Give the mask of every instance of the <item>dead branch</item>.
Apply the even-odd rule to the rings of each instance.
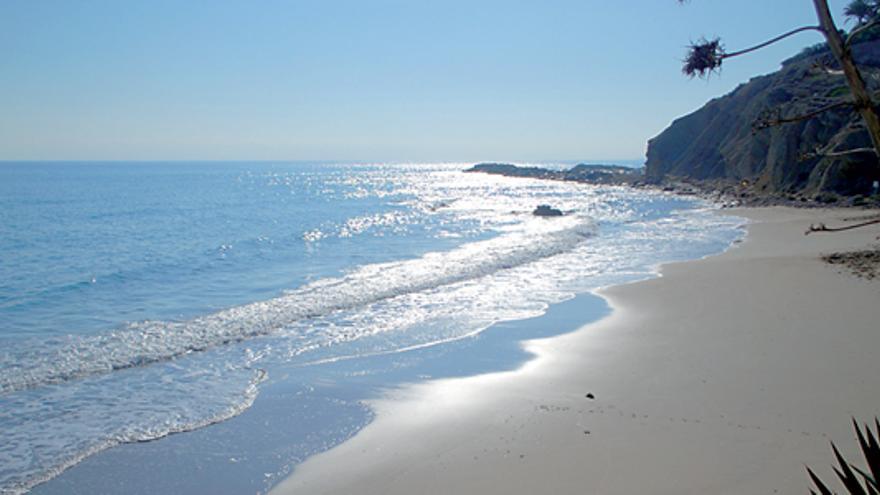
[[[851,99],[845,99],[820,107],[817,109],[807,113],[791,117],[778,117],[774,119],[770,119],[766,117],[760,117],[753,122],[752,126],[753,132],[756,132],[771,127],[788,123],[792,123],[810,119],[815,117],[822,113],[838,108],[856,105]]]
[[[856,103],[851,99],[845,98],[826,105],[825,105],[807,113],[791,117],[781,117],[781,106],[771,110],[765,110],[752,124],[752,132],[755,133],[761,130],[774,126],[808,120],[828,111],[849,106],[855,107]],[[870,95],[873,100],[880,98],[880,90],[876,90]],[[774,112],[778,116],[774,118],[767,116]],[[861,152],[861,148],[856,152]]]
[[[722,58],[731,58],[755,51],[798,33],[809,30],[814,30],[824,34],[824,30],[819,26],[802,26],[764,42],[745,49],[734,52],[725,53]]]
[[[823,151],[818,149],[811,153],[804,153],[800,155],[799,160],[803,161],[815,158],[838,157],[852,154],[865,153],[873,153],[876,151],[872,148],[864,147],[862,148],[857,148],[839,151]]]
[[[857,35],[862,32],[873,27],[880,25],[880,19],[876,19],[872,21],[855,28],[850,32],[845,41],[844,45],[848,50]]]
[[[815,224],[811,224],[809,228],[804,235],[808,235],[815,232],[837,232],[855,229],[875,224],[880,224],[880,218],[852,225],[841,227],[828,227],[823,223]]]

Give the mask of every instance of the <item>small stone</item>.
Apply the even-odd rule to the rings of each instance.
[[[595,397],[593,393],[587,393],[585,397],[592,400],[593,399],[595,399]]]

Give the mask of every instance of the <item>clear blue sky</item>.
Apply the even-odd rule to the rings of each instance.
[[[259,0],[225,1],[1,0],[0,11],[0,159],[239,159],[480,160],[635,159],[643,157],[646,141],[675,119],[754,76],[775,70],[781,60],[822,39],[817,33],[806,33],[756,54],[726,61],[722,74],[707,81],[686,79],[679,72],[687,41],[718,34],[730,49],[747,46],[802,24],[816,24],[810,0],[694,0],[682,6],[674,0],[485,1]],[[846,0],[831,1],[834,12],[839,16]]]

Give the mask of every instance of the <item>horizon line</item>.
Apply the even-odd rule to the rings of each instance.
[[[642,158],[613,158],[523,159],[508,159],[504,160],[494,159],[470,160],[453,159],[413,160],[408,159],[396,160],[366,159],[289,159],[285,158],[273,159],[250,159],[246,158],[220,159],[201,158],[187,159],[164,158],[158,159],[133,159],[123,158],[101,159],[76,158],[70,159],[59,158],[45,159],[13,159],[0,158],[0,164],[21,163],[53,163],[57,164],[72,163],[88,163],[103,164],[120,163],[241,163],[245,162],[258,163],[326,163],[381,164],[428,164],[451,163],[509,163],[513,164],[545,163],[610,162],[615,161],[636,162],[646,160]]]

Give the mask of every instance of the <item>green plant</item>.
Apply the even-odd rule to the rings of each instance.
[[[827,204],[836,203],[839,199],[837,195],[833,193],[829,192],[820,192],[813,197],[814,201],[820,203]]]
[[[844,15],[848,17],[856,20],[858,24],[862,24],[866,22],[876,15],[876,8],[869,2],[865,0],[852,0],[844,10]]]
[[[837,97],[849,95],[851,93],[849,88],[845,86],[841,86],[833,89],[826,93],[826,97],[832,98],[833,97]]]
[[[880,435],[880,421],[875,417],[876,433],[872,432],[868,424],[865,424],[864,434],[854,418],[853,423],[860,447],[868,467],[864,470],[850,463],[842,456],[832,441],[831,445],[839,467],[832,467],[850,495],[880,495],[880,486],[877,481],[880,477],[880,444],[878,444],[877,435]],[[834,494],[808,466],[807,471],[818,492],[811,489],[811,493],[815,495],[830,495]]]

